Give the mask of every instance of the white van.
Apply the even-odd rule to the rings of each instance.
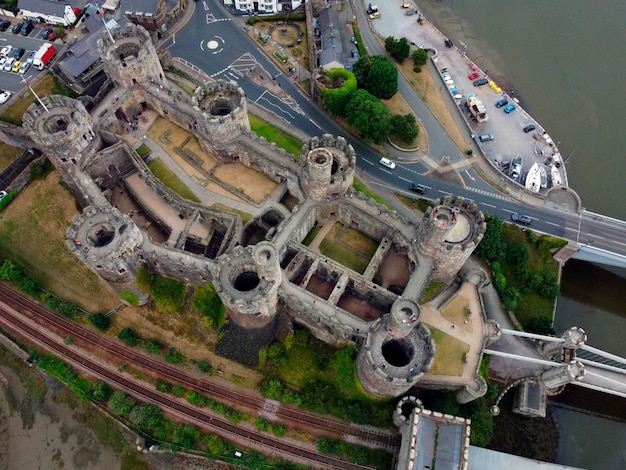
[[[394,169],[396,165],[395,164],[394,162],[387,158],[384,157],[378,162],[382,165],[390,169]]]

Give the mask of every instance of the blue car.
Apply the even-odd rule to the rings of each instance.
[[[508,104],[508,99],[504,98],[495,103],[495,107],[498,108],[500,108]]]
[[[508,114],[509,113],[510,113],[516,109],[516,106],[512,104],[510,104],[504,108],[504,112]]]

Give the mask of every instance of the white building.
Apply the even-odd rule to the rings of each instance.
[[[251,14],[272,14],[285,12],[293,10],[299,7],[304,2],[301,0],[223,0],[225,5],[232,9]]]
[[[37,23],[41,22],[56,26],[68,27],[74,24],[77,20],[76,14],[80,9],[73,8],[71,5],[60,2],[47,0],[19,0],[17,5],[23,17],[28,20]]]

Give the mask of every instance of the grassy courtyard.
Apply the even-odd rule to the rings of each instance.
[[[442,331],[433,327],[429,326],[431,332],[431,336],[436,346],[436,350],[434,358],[434,363],[431,369],[429,370],[428,375],[438,375],[461,376],[464,368],[464,356],[469,350],[469,345],[451,336],[446,334]]]
[[[338,262],[344,266],[361,274],[366,270],[368,265],[378,246],[378,242],[370,238],[366,235],[356,230],[346,227],[341,223],[337,221],[319,246],[321,253],[326,256]]]

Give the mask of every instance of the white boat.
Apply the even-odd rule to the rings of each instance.
[[[539,166],[540,184],[541,188],[543,189],[547,188],[548,184],[547,183],[547,173],[545,167],[545,165],[541,165]]]
[[[526,177],[525,186],[528,189],[534,192],[539,192],[541,188],[540,166],[539,163],[534,163],[530,169]]]
[[[554,165],[552,165],[550,170],[551,176],[551,180],[552,186],[558,186],[562,185],[562,179],[558,168]]]

